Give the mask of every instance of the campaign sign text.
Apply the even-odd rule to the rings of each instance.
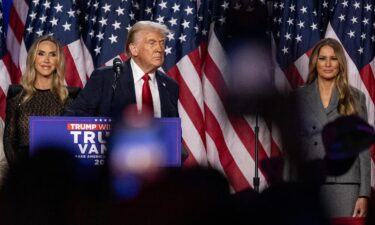
[[[110,118],[98,117],[46,117],[32,116],[30,119],[30,154],[33,155],[40,149],[53,148],[63,149],[74,155],[78,159],[81,164],[91,166],[99,166],[104,165],[107,153],[108,143],[110,137],[112,125]],[[154,120],[160,127],[164,135],[162,139],[166,140],[167,146],[166,151],[167,158],[165,162],[165,166],[180,166],[181,130],[180,118],[163,118]]]

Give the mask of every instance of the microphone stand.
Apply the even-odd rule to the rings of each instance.
[[[121,72],[122,61],[118,58],[115,58],[113,61],[113,69],[115,73],[114,74],[114,80],[112,85],[113,91],[115,91],[117,84],[118,79]]]
[[[259,110],[259,99],[257,98],[256,102],[256,106],[257,108],[255,113],[256,121],[254,130],[255,136],[255,167],[254,165],[255,173],[253,179],[253,185],[254,189],[258,194],[259,192],[260,180],[258,172],[259,170],[259,164],[258,166],[259,160],[259,146],[258,148],[259,142],[259,128],[258,124]],[[272,17],[273,5],[273,1],[271,0],[267,0],[266,2],[268,21],[267,19],[268,24],[267,24],[270,28],[272,27]],[[271,29],[271,33],[272,33],[272,29]]]
[[[117,86],[117,79],[118,81],[120,71],[119,71],[116,69],[114,73],[114,80],[112,86],[114,92]]]
[[[255,168],[255,173],[253,178],[253,182],[254,190],[258,193],[259,193],[260,177],[259,179],[258,168],[259,170],[258,161],[259,161],[258,157],[259,150],[258,146],[259,138],[258,139],[259,135],[258,116],[258,110],[256,110],[256,121],[254,130],[255,134]]]
[[[113,61],[114,78],[113,76],[113,80],[112,87],[111,106],[111,109],[115,109],[116,107],[114,105],[115,91],[117,86],[117,82],[119,78],[121,71],[121,65],[119,65],[118,61],[122,62],[117,58]]]

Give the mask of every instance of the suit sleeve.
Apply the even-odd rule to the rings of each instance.
[[[64,116],[95,116],[101,98],[102,88],[102,77],[99,70],[95,70],[85,86],[79,93],[75,100],[66,108],[64,112]]]
[[[178,108],[179,91],[179,87],[176,81],[166,75],[160,74],[161,82],[165,84],[161,85],[158,83],[159,86],[160,98],[162,110],[164,109],[165,111],[166,112],[162,113],[162,117],[179,117]]]
[[[69,86],[67,87],[69,96],[71,99],[76,99],[78,95],[81,90],[81,88],[77,87],[73,87]]]
[[[371,150],[367,149],[359,154],[360,170],[360,182],[361,180],[360,187],[359,196],[366,197],[370,197],[371,187],[371,162],[370,151]],[[360,92],[359,96],[360,108],[360,117],[366,121],[367,123],[367,116],[366,99],[364,94]]]
[[[172,103],[175,109],[176,109],[175,112],[175,117],[179,117],[178,108],[179,91],[179,87],[177,83],[175,82],[174,81],[174,86],[172,94],[173,99]]]

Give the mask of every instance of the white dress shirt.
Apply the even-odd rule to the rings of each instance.
[[[142,78],[145,74],[139,66],[135,63],[133,59],[130,59],[130,62],[132,70],[135,89],[136,101],[138,111],[141,112],[142,108],[142,90],[144,81]],[[153,103],[154,117],[159,118],[161,117],[161,107],[159,93],[158,87],[155,75],[155,73],[147,73],[150,77],[149,83],[151,91]]]

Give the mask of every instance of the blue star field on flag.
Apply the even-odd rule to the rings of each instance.
[[[277,60],[281,68],[285,68],[296,61],[300,57],[313,47],[324,35],[323,30],[324,24],[321,22],[324,21],[324,9],[328,9],[329,5],[328,2],[305,0],[277,0],[279,1],[274,1],[273,12],[274,35],[277,45]]]
[[[198,42],[196,36],[198,30],[196,12],[196,1],[175,0],[171,1],[161,0],[155,1],[105,0],[107,1],[92,0],[87,3],[87,9],[85,18],[86,24],[83,35],[83,39],[91,54],[94,60],[94,66],[98,67],[106,63],[113,58],[125,51],[125,43],[128,31],[134,23],[140,20],[152,20],[165,25],[169,28],[171,32],[167,34],[166,46],[165,50],[166,54],[166,59],[163,68],[166,71],[172,67],[184,56],[198,47]]]
[[[67,45],[75,41],[80,39],[80,34],[78,22],[78,17],[81,12],[76,6],[73,0],[47,0],[43,1],[39,0],[33,0],[29,2],[29,9],[27,18],[25,26],[25,31],[24,38],[27,50],[29,48],[35,39],[43,35],[52,35],[61,42],[63,46]]]
[[[350,57],[356,65],[358,69],[360,69],[369,63],[374,58],[375,52],[374,44],[375,42],[375,32],[374,34],[375,23],[374,19],[375,9],[374,0],[339,0],[334,3],[333,13],[330,21],[334,30]]]

